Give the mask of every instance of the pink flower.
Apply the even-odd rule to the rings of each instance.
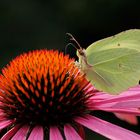
[[[118,114],[130,114],[135,116],[139,116],[140,112],[138,108],[140,107],[140,86],[134,87],[123,93],[117,96],[109,95],[95,90],[93,86],[87,81],[85,77],[75,65],[73,60],[69,58],[69,57],[55,51],[40,50],[27,53],[19,56],[12,61],[2,70],[2,74],[0,76],[0,129],[4,134],[0,140],[20,140],[24,139],[33,140],[41,140],[45,139],[54,140],[63,140],[64,138],[67,140],[80,140],[84,139],[84,131],[83,126],[88,128],[110,139],[119,140],[119,139],[132,140],[136,140],[140,139],[140,135],[103,120],[102,120],[90,114],[96,110],[101,110],[110,112]]]

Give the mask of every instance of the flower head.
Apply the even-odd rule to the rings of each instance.
[[[134,138],[132,139],[140,138],[140,136],[134,133],[99,119],[90,115],[91,112],[95,110],[101,110],[113,112],[118,113],[132,113],[132,111],[135,116],[140,114],[136,108],[138,108],[138,104],[134,108],[134,102],[130,106],[124,107],[119,107],[126,102],[131,102],[130,98],[126,98],[126,96],[130,96],[129,94],[125,96],[122,95],[115,97],[110,96],[100,92],[94,89],[94,88],[81,72],[75,64],[73,59],[70,58],[57,51],[47,50],[39,50],[31,52],[22,54],[10,62],[6,67],[2,69],[2,73],[0,76],[0,129],[8,128],[8,132],[1,138],[2,140],[13,139],[24,139],[35,140],[40,139],[61,140],[65,137],[66,140],[80,140],[84,139],[83,132],[83,125],[109,138],[121,138],[125,134],[129,134],[129,137]],[[134,99],[138,96],[137,100],[140,99],[137,87],[137,90],[131,90],[135,93]],[[119,131],[118,132],[110,133],[112,127]],[[124,98],[123,102],[119,104],[118,101],[122,99]],[[107,128],[110,130],[103,130]],[[120,136],[117,134],[120,133]],[[132,101],[136,102],[135,100]]]
[[[86,102],[89,97],[91,90],[87,92],[84,88],[88,86],[89,83],[82,74],[78,73],[78,68],[74,65],[74,61],[61,53],[60,54],[56,51],[50,51],[42,50],[40,51],[36,51],[21,55],[12,61],[7,67],[2,70],[1,80],[0,84],[1,88],[4,92],[1,95],[1,102],[3,102],[1,107],[5,113],[6,117],[10,119],[16,119],[16,122],[21,122],[25,121],[25,123],[39,124],[47,126],[55,124],[62,124],[71,121],[72,117],[78,114],[84,114],[87,108]]]

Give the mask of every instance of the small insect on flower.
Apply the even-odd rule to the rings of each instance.
[[[140,30],[138,29],[134,29],[123,32],[122,32],[114,36],[103,39],[96,42],[90,45],[86,50],[82,48],[72,35],[68,33],[68,34],[71,38],[72,41],[76,42],[78,47],[77,51],[77,55],[79,58],[79,64],[81,68],[81,70],[85,73],[88,80],[90,80],[93,85],[98,89],[111,94],[118,94],[123,91],[126,90],[131,87],[138,85],[140,79],[138,75],[140,75],[140,61],[139,63],[140,57]]]
[[[121,96],[114,97],[110,95],[110,96],[98,91],[93,87],[80,70],[75,64],[74,59],[70,59],[69,56],[63,54],[57,51],[49,50],[37,50],[31,52],[25,53],[17,57],[10,62],[7,66],[2,69],[2,73],[0,75],[0,120],[1,140],[61,140],[84,140],[84,131],[83,126],[87,127],[92,130],[111,139],[120,139],[124,137],[128,140],[136,140],[140,139],[140,136],[130,131],[102,120],[91,115],[94,110],[101,110],[113,112],[118,113],[124,113],[136,115],[140,115],[139,111],[135,110],[134,105],[134,103],[128,104],[131,98],[127,98],[130,94],[126,94],[126,98]],[[133,102],[135,98],[140,101],[139,93],[140,87],[133,89],[127,92],[133,92],[133,97]],[[123,99],[128,106],[122,110],[122,106],[120,110],[121,104],[117,104]],[[131,106],[133,106],[134,110],[133,111]],[[136,107],[138,107],[138,103]]]

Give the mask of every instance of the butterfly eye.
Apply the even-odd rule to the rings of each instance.
[[[86,55],[85,50],[80,48],[79,50],[78,50],[80,55],[86,57]]]
[[[80,55],[84,56],[86,54],[82,51],[80,51]]]

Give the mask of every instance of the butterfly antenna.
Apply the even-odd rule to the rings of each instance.
[[[72,45],[77,51],[77,49],[74,45],[73,43],[68,43],[65,47],[65,53],[66,55],[66,51],[69,45]]]
[[[76,44],[79,48],[79,49],[82,49],[80,45],[76,39],[75,39],[71,33],[67,33],[65,34],[69,36],[71,41],[75,42]],[[74,47],[77,49],[78,49],[78,48]]]

